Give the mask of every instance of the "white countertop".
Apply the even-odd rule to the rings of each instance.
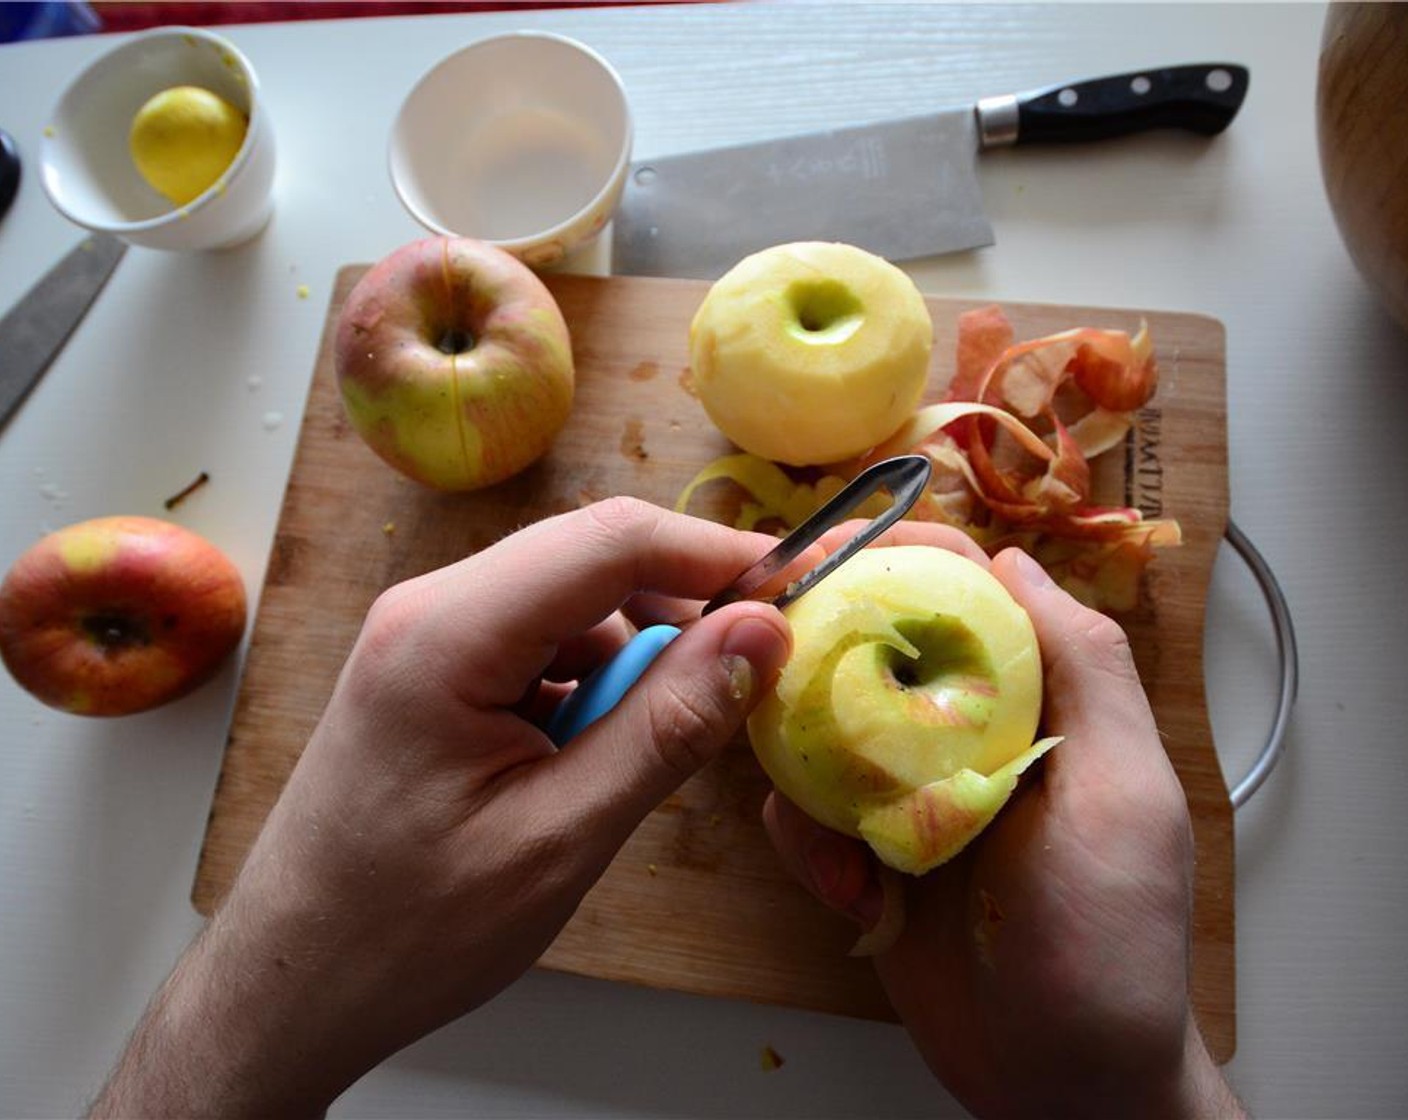
[[[73,340],[0,439],[0,570],[48,528],[115,511],[163,515],[161,501],[206,469],[213,481],[172,515],[227,550],[258,597],[335,270],[422,235],[392,194],[385,167],[386,136],[398,102],[423,71],[452,50],[489,32],[540,26],[585,40],[616,64],[632,97],[640,156],[888,116],[1075,78],[1179,62],[1222,59],[1250,66],[1251,91],[1237,122],[1213,143],[1155,135],[1079,150],[1003,152],[982,160],[983,193],[999,240],[994,248],[912,266],[922,289],[941,295],[1195,311],[1227,324],[1231,514],[1269,559],[1292,603],[1303,678],[1285,760],[1237,819],[1238,1049],[1229,1077],[1258,1116],[1400,1116],[1408,1106],[1408,968],[1401,962],[1408,905],[1408,769],[1399,668],[1408,628],[1403,555],[1408,542],[1408,344],[1350,266],[1323,196],[1315,147],[1314,92],[1322,6],[966,6],[760,3],[297,23],[223,29],[258,68],[279,144],[275,218],[260,239],[229,253],[183,256],[133,249]],[[0,678],[0,1114],[63,1116],[85,1107],[148,996],[199,923],[187,900],[239,680],[233,663],[213,684],[165,710],[97,722],[52,713]],[[955,1112],[897,1028],[535,972],[491,1005],[397,1056],[340,1100],[334,1115],[890,1117]],[[93,37],[0,47],[0,119],[29,161],[15,209],[0,224],[0,308],[7,308],[81,236],[47,204],[34,164],[46,115],[64,83],[113,39]],[[1276,696],[1275,657],[1268,617],[1252,578],[1226,553],[1216,568],[1206,637],[1210,709],[1228,775],[1239,776],[1267,733]],[[774,1074],[758,1069],[764,1043],[787,1059]]]

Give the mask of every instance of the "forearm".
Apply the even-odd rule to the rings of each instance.
[[[318,1037],[305,1015],[315,1002],[298,967],[277,949],[278,938],[251,938],[240,928],[237,916],[222,911],[187,950],[147,1008],[127,1044],[114,1071],[91,1110],[91,1117],[320,1116],[353,1075],[332,1065],[311,1045]]]

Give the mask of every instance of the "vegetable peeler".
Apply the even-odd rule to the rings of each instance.
[[[887,488],[893,501],[840,547],[771,599],[779,609],[794,601],[905,515],[928,484],[932,467],[924,455],[912,454],[886,459],[867,468],[761,558],[703,606],[701,616],[734,602],[757,597],[757,593],[782,573],[812,545],[877,491]],[[562,746],[614,707],[665,647],[682,632],[679,627],[663,624],[644,628],[607,662],[584,680],[555,710],[545,729],[555,745]]]

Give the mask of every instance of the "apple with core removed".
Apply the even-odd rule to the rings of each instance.
[[[465,238],[428,238],[403,246],[372,267],[352,289],[339,315],[334,341],[335,366],[345,411],[354,429],[383,460],[411,478],[439,490],[464,491],[490,486],[522,471],[546,453],[570,414],[574,391],[574,369],[569,332],[555,299],[533,270],[495,246]]]
[[[795,466],[833,463],[862,454],[894,433],[913,412],[926,386],[933,335],[932,321],[923,297],[907,274],[881,257],[844,243],[800,242],[775,246],[745,258],[710,287],[690,327],[691,366],[696,393],[712,422],[735,444],[754,455]]]
[[[994,576],[977,562],[934,546],[899,545],[864,549],[785,610],[794,635],[794,651],[775,684],[747,722],[749,738],[761,764],[778,789],[820,824],[866,841],[885,865],[919,875],[950,859],[985,828],[1011,794],[1022,771],[1055,743],[1054,738],[1033,743],[1042,705],[1042,669],[1031,619]]]
[[[94,716],[119,716],[149,709],[186,694],[209,678],[239,643],[246,621],[246,597],[240,573],[222,551],[199,535],[174,524],[139,516],[114,516],[79,522],[45,536],[17,559],[0,585],[0,658],[18,683],[45,704],[71,713]]]

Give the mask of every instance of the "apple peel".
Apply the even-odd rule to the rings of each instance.
[[[826,473],[811,483],[794,481],[777,463],[746,452],[719,457],[697,473],[677,499],[675,506],[676,512],[685,512],[699,488],[711,482],[727,480],[734,483],[746,496],[732,522],[736,528],[749,531],[770,522],[779,523],[788,530],[796,527],[844,487],[850,479]],[[857,517],[872,517],[884,511],[891,502],[878,493],[858,507]]]
[[[1047,737],[1033,744],[1031,748],[989,776],[965,768],[945,779],[925,785],[903,797],[885,803],[862,815],[858,825],[859,834],[889,868],[919,876],[950,860],[990,824],[1016,788],[1020,775],[1033,763],[1061,741],[1060,737]]]
[[[905,927],[907,915],[905,899],[904,883],[899,874],[887,866],[882,864],[876,867],[878,883],[882,894],[882,906],[881,913],[874,926],[864,932],[849,951],[851,957],[867,957],[881,954],[893,946]]]
[[[907,517],[952,525],[964,531],[991,555],[1010,545],[1025,548],[1066,589],[1093,608],[1114,612],[1137,608],[1142,575],[1157,549],[1180,545],[1183,536],[1175,519],[1146,519],[1136,507],[1100,507],[1091,502],[1090,460],[1122,445],[1157,387],[1158,373],[1151,334],[1143,321],[1136,332],[1082,327],[1018,343],[1003,309],[992,304],[959,316],[955,371],[943,400],[918,408],[891,436],[852,462],[834,465],[801,481],[777,463],[748,454],[724,456],[703,468],[682,492],[675,509],[685,512],[703,484],[728,479],[744,494],[733,524],[750,530],[774,521],[784,529],[794,528],[859,471],[893,454],[922,453],[935,465],[930,486]]]

